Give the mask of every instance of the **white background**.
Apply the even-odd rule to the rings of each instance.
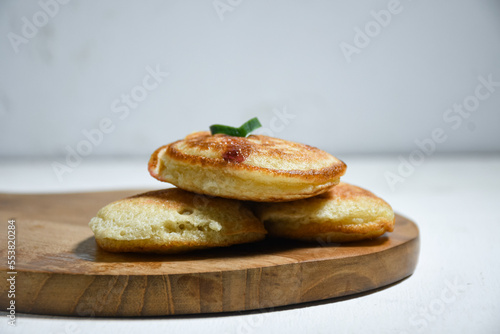
[[[148,332],[175,333],[423,333],[498,333],[500,288],[498,267],[500,223],[500,196],[500,87],[496,87],[473,111],[451,122],[445,120],[448,110],[474,96],[481,76],[500,83],[500,1],[401,1],[398,14],[348,61],[341,50],[341,42],[354,45],[355,31],[374,21],[371,11],[387,10],[389,1],[229,1],[232,10],[219,14],[211,1],[72,1],[59,7],[54,16],[16,51],[8,37],[22,34],[24,24],[43,9],[37,1],[4,0],[0,2],[0,192],[37,193],[166,187],[149,176],[145,168],[149,155],[160,146],[218,122],[237,126],[252,117],[259,116],[266,130],[276,136],[317,146],[343,159],[349,167],[343,180],[365,187],[388,201],[397,212],[415,220],[421,231],[421,253],[416,272],[411,277],[387,289],[356,298],[281,309],[266,313],[143,319],[96,319],[36,316],[18,313],[18,327],[8,328],[4,312],[0,319],[0,333],[125,333]],[[158,68],[169,75],[127,114],[114,112],[112,105],[141,86],[148,70]],[[68,152],[83,147],[87,130],[95,134],[101,122],[109,119],[113,129],[95,139],[70,167],[67,163]],[[70,169],[58,175],[53,168],[55,161]],[[278,115],[291,114],[285,123]],[[459,287],[451,296],[449,285]],[[438,142],[432,138],[432,133],[440,133]]]
[[[415,273],[407,279],[387,289],[352,299],[309,304],[267,312],[259,310],[245,314],[201,315],[183,317],[117,318],[54,317],[17,314],[17,327],[9,327],[4,313],[0,313],[0,333],[17,334],[47,333],[52,334],[75,334],[98,333],[113,334],[146,333],[265,334],[340,333],[412,334],[431,333],[498,334],[500,327],[500,269],[498,262],[500,251],[500,212],[497,207],[500,202],[500,158],[490,156],[439,156],[435,155],[391,191],[382,176],[384,172],[394,168],[393,157],[348,156],[346,160],[350,166],[344,180],[372,190],[390,203],[395,211],[414,220],[419,225],[421,246],[419,260]],[[24,191],[39,192],[126,188],[131,189],[155,188],[162,185],[145,174],[142,158],[116,161],[90,161],[79,168],[80,178],[68,179],[63,185],[52,184],[42,177],[51,171],[42,171],[35,175],[28,172],[42,164],[25,165],[15,162],[0,165],[0,175],[11,175],[3,182],[1,190]],[[471,171],[475,171],[473,176],[466,177]],[[15,185],[21,180],[24,185]]]
[[[31,38],[14,48],[8,37],[10,32],[23,37],[23,16],[32,23],[42,9],[37,1],[0,1],[0,156],[38,156],[65,157],[68,146],[74,149],[85,137],[81,131],[96,129],[103,118],[110,118],[115,128],[92,148],[90,156],[149,155],[157,147],[183,137],[190,132],[207,129],[213,122],[238,126],[253,116],[258,116],[268,129],[275,110],[285,109],[296,117],[285,126],[274,127],[276,136],[317,146],[334,154],[353,153],[400,153],[415,150],[415,140],[427,139],[435,127],[446,130],[447,140],[436,147],[439,152],[500,152],[500,87],[454,130],[443,118],[445,111],[475,92],[479,76],[492,75],[493,81],[500,82],[500,1],[420,1],[401,0],[397,14],[348,62],[340,47],[342,42],[354,45],[356,27],[364,30],[374,19],[371,13],[387,9],[390,1],[231,1],[237,5],[219,15],[212,1],[72,1],[59,7],[53,17]],[[114,113],[111,106],[114,101],[141,84],[148,66],[170,74],[122,120],[123,113]]]

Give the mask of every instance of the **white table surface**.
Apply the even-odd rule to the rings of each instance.
[[[17,327],[8,326],[5,311],[0,319],[0,333],[134,333],[138,332],[187,333],[368,333],[500,333],[500,154],[492,155],[430,156],[407,177],[392,190],[383,175],[388,171],[396,172],[400,163],[397,156],[340,156],[349,165],[344,181],[365,187],[387,200],[395,210],[417,222],[421,235],[420,259],[415,273],[407,279],[386,289],[354,298],[309,304],[298,307],[277,309],[270,312],[260,311],[220,315],[143,318],[79,318],[17,314]],[[86,191],[115,189],[158,188],[166,187],[148,175],[145,164],[146,157],[108,160],[86,159],[71,173],[64,175],[62,182],[58,181],[51,167],[51,160],[0,160],[0,192],[35,193]]]

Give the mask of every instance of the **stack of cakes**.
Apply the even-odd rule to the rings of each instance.
[[[340,177],[346,172],[346,166],[342,161],[315,147],[261,135],[241,137],[205,132],[196,132],[183,139],[161,147],[153,153],[148,165],[150,174],[160,181],[169,182],[177,187],[141,194],[114,202],[101,209],[89,224],[100,247],[112,252],[142,252],[175,253],[203,248],[227,246],[235,244],[258,241],[268,236],[312,241],[333,242],[344,242],[375,238],[394,228],[394,213],[390,205],[367,190],[340,182]]]

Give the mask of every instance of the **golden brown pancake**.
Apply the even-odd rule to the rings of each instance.
[[[268,202],[290,201],[310,197],[324,192],[337,184],[346,169],[346,165],[335,157],[315,147],[261,135],[251,135],[245,138],[220,134],[212,135],[208,132],[196,132],[183,139],[159,148],[152,154],[149,164],[149,171],[151,175],[161,181],[169,182],[183,189],[198,193],[235,199]]]
[[[293,239],[327,242],[346,242],[374,238],[393,230],[395,218],[394,213],[390,205],[383,200],[367,190],[342,182],[330,190],[320,195],[310,198],[292,202],[280,203],[255,203],[255,213],[264,223],[269,235]]]
[[[110,252],[140,252],[175,253],[204,248],[225,246],[256,241],[264,238],[266,233],[263,225],[254,215],[244,203],[239,201],[194,194],[180,189],[173,188],[149,192],[114,202],[102,208],[89,224],[100,247]]]

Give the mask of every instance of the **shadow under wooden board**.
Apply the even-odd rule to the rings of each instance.
[[[7,225],[10,218],[16,219],[16,290],[15,303],[17,312],[39,314],[85,316],[153,316],[226,312],[264,309],[351,295],[379,288],[398,281],[412,274],[416,267],[419,251],[419,232],[415,223],[400,215],[396,216],[395,230],[376,239],[353,243],[341,244],[312,243],[275,239],[224,248],[205,250],[179,255],[132,254],[104,252],[96,244],[88,223],[100,208],[113,201],[141,192],[137,190],[104,192],[34,195],[0,194],[1,241],[0,306],[4,311],[8,304],[8,272],[12,271],[7,266]]]

